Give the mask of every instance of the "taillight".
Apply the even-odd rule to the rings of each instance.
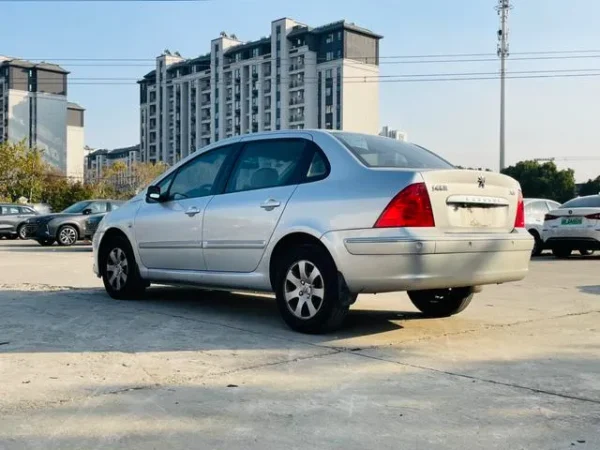
[[[516,228],[525,228],[525,216],[524,201],[523,197],[522,192],[523,191],[519,190],[516,215],[514,226]]]
[[[424,183],[415,183],[407,187],[397,194],[387,206],[378,219],[374,226],[376,228],[405,227],[434,227],[435,225],[430,199],[426,187]]]
[[[588,219],[596,220],[600,220],[600,213],[594,213],[596,214],[591,214],[584,216]]]
[[[544,216],[544,220],[546,221],[558,219],[560,217],[551,214],[547,214]]]

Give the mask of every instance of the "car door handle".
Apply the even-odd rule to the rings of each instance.
[[[190,207],[184,213],[190,217],[192,217],[200,213],[202,211],[196,207],[192,207],[194,206]]]
[[[260,207],[268,211],[272,210],[282,205],[281,204],[280,202],[274,199],[269,199],[260,205]]]

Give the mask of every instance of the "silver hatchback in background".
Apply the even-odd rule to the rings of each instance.
[[[175,166],[139,195],[103,219],[94,237],[94,269],[111,296],[118,299],[138,297],[149,284],[189,284],[219,289],[275,292],[281,316],[290,327],[301,332],[326,332],[340,326],[349,308],[360,293],[406,291],[416,307],[428,316],[439,317],[454,315],[466,308],[478,286],[520,280],[526,276],[533,240],[524,227],[524,206],[518,182],[504,175],[455,169],[451,164],[419,146],[377,136],[320,130],[259,133],[226,139],[200,150]]]

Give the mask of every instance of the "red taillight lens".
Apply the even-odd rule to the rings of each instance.
[[[560,217],[550,214],[546,214],[544,217],[544,219],[545,221],[558,219]]]
[[[524,202],[522,192],[523,191],[519,190],[517,208],[514,226],[516,228],[525,228],[525,215]]]
[[[588,219],[596,220],[600,220],[600,213],[594,213],[596,214],[591,214],[584,216]]]
[[[377,228],[406,227],[434,227],[435,225],[430,199],[426,187],[424,183],[415,183],[407,187],[395,196],[382,213],[373,227]]]

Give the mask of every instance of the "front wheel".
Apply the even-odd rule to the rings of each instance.
[[[278,264],[282,269],[277,275],[275,282],[278,308],[283,319],[289,327],[298,332],[315,334],[330,332],[340,327],[347,314],[354,297],[344,289],[340,289],[337,270],[334,262],[325,249],[313,244],[306,244],[290,250]]]
[[[113,298],[121,300],[137,298],[142,295],[145,289],[146,285],[140,277],[138,267],[129,242],[124,237],[114,237],[104,245],[100,258],[100,267],[103,283],[108,294]]]
[[[585,249],[580,249],[579,252],[581,256],[589,256],[593,255],[594,251],[595,250]]]
[[[423,313],[426,317],[448,317],[462,312],[470,303],[473,297],[472,288],[450,288],[443,289],[416,291],[409,291],[408,295],[413,305]]]

